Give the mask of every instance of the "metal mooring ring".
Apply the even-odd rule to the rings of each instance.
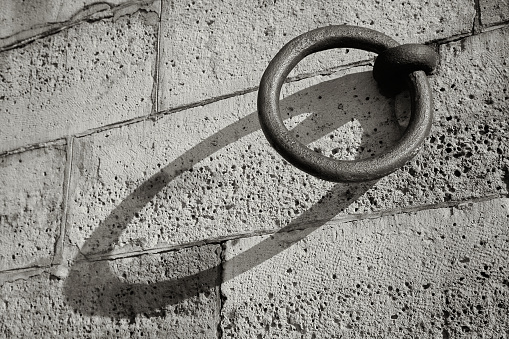
[[[370,29],[352,26],[340,25],[320,28],[305,33],[292,40],[281,49],[270,63],[262,77],[259,89],[257,102],[259,118],[262,130],[270,143],[285,159],[301,170],[324,180],[338,182],[359,182],[368,181],[380,178],[393,172],[415,156],[431,128],[433,118],[432,111],[432,97],[426,74],[422,71],[415,71],[404,76],[410,90],[412,113],[409,124],[404,134],[397,144],[383,153],[370,158],[350,161],[344,160],[337,160],[324,156],[308,148],[293,137],[284,124],[280,115],[279,100],[281,88],[290,71],[306,56],[321,51],[334,48],[355,48],[379,53],[399,45],[395,40],[379,32]]]

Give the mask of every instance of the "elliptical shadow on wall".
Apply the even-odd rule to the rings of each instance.
[[[280,253],[339,214],[375,185],[377,181],[358,184],[334,184],[328,191],[324,190],[322,197],[302,214],[283,224],[278,233],[292,231],[297,232],[293,242],[282,245],[271,237],[225,262],[215,264],[205,270],[198,270],[191,263],[200,261],[201,251],[179,250],[180,255],[170,256],[174,262],[165,261],[166,267],[160,268],[161,273],[158,279],[129,282],[111,269],[108,261],[104,260],[92,262],[75,261],[64,284],[64,292],[68,304],[81,314],[133,319],[139,314],[146,316],[163,316],[171,312],[177,312],[175,307],[188,302],[199,302],[205,298],[217,296],[222,280],[235,278],[222,276],[222,265],[234,265],[236,274],[240,274]],[[332,133],[338,132],[341,137],[342,128],[350,126],[355,122],[362,127],[360,144],[351,153],[355,159],[379,154],[398,140],[401,134],[404,116],[395,117],[394,99],[386,99],[379,94],[371,72],[361,72],[347,75],[311,86],[285,97],[280,103],[283,119],[302,118],[291,131],[305,144],[310,144],[321,138],[330,141]],[[91,253],[103,239],[119,238],[129,223],[160,191],[171,183],[180,180],[183,173],[216,152],[260,129],[257,112],[253,112],[195,145],[147,180],[122,201],[97,227],[81,249],[81,253]],[[319,150],[327,154],[345,155],[346,148],[340,152],[336,150]],[[187,193],[175,191],[173,195],[182,195]],[[304,189],[296,185],[295,191]]]

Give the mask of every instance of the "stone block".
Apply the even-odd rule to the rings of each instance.
[[[137,13],[129,17],[125,16],[115,21],[109,20],[80,24],[54,35],[40,39],[24,47],[6,51],[0,54],[0,116],[2,120],[0,130],[0,153],[23,146],[57,139],[94,128],[144,115],[151,113],[152,105],[153,74],[155,65],[158,18],[157,14],[151,13],[143,14]]]
[[[47,273],[34,277],[4,283],[0,288],[0,338],[32,338],[36,337],[59,338],[217,338],[217,328],[219,320],[219,245],[210,245],[161,254],[141,256],[112,261],[88,262],[79,262],[64,279]]]
[[[372,28],[384,33],[403,43],[431,41],[470,32],[475,15],[474,3],[469,0],[439,1],[377,1],[373,2],[325,1],[296,3],[292,1],[249,1],[241,3],[231,0],[219,4],[213,0],[179,2],[163,1],[161,31],[160,84],[159,88],[160,108],[162,110],[258,86],[261,76],[270,61],[281,47],[295,37],[312,29],[329,25],[347,24]],[[311,55],[301,62],[292,74],[323,71],[341,65],[369,58],[373,55],[350,48]]]
[[[86,254],[111,254],[162,248],[214,238],[222,239],[237,235],[297,228],[311,224],[318,225],[349,214],[358,214],[423,205],[446,203],[450,201],[508,193],[508,126],[506,118],[508,73],[505,66],[507,30],[497,30],[441,46],[441,66],[431,80],[434,94],[435,122],[430,136],[415,159],[394,173],[375,182],[360,184],[336,184],[315,179],[285,162],[268,144],[259,127],[254,93],[242,95],[146,121],[80,138],[75,142],[68,232],[70,241]],[[326,155],[346,159],[376,154],[395,143],[403,130],[410,111],[406,93],[394,100],[380,96],[368,68],[354,68],[328,77],[319,76],[285,85],[280,109],[287,125],[301,142]],[[394,106],[398,120],[394,118]]]
[[[0,157],[0,270],[5,270],[40,265],[47,265],[51,263],[56,241],[60,234],[60,228],[62,220],[62,202],[65,162],[66,157],[65,146],[37,149],[18,154]]]
[[[479,3],[480,8],[481,24],[490,26],[499,23],[509,20],[509,2],[502,0],[480,0]]]
[[[507,232],[509,221],[509,199],[505,198],[461,205],[453,208],[432,209],[344,223],[332,222],[318,228],[227,241],[225,248],[224,274],[221,289],[224,298],[221,327],[224,338],[475,338],[507,338],[509,326],[509,236]]]

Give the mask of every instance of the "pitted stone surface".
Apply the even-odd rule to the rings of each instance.
[[[59,236],[62,217],[62,201],[65,161],[65,147],[59,146],[57,147],[36,149],[23,153],[0,157],[0,270],[12,269],[40,265],[50,265],[52,258],[56,240]]]
[[[19,280],[4,284],[0,288],[0,338],[32,338],[36,337],[57,338],[217,338],[217,326],[219,321],[218,282],[220,272],[218,268],[219,263],[218,246],[212,245],[155,255],[150,255],[108,262],[78,263],[65,280],[60,280],[56,276],[45,274],[25,280]]]
[[[479,2],[481,18],[481,24],[486,25],[491,25],[509,20],[509,2],[504,0],[480,0]]]
[[[74,164],[72,172],[71,199],[69,210],[69,238],[86,254],[146,249],[179,244],[247,232],[278,229],[290,223],[299,224],[299,215],[306,213],[305,220],[324,217],[321,210],[306,211],[323,197],[334,185],[306,175],[285,162],[268,144],[260,129],[255,105],[256,94],[252,93],[200,107],[172,114],[157,120],[139,123],[77,139],[74,145]],[[348,158],[370,156],[379,152],[399,139],[400,131],[392,110],[391,102],[379,94],[370,72],[358,72],[367,68],[355,68],[348,74],[341,73],[327,78],[318,77],[289,85],[282,91],[286,95],[281,104],[282,115],[297,138],[319,152],[339,158]],[[340,186],[342,205],[354,197],[364,188],[350,186]],[[370,206],[364,200],[355,206]],[[330,210],[339,213],[339,205]]]
[[[433,94],[435,98],[435,122],[432,131],[421,152],[398,176],[398,182],[404,182],[409,192],[408,197],[417,196],[428,203],[433,203],[445,200],[457,200],[481,194],[498,193],[507,194],[509,187],[509,124],[506,116],[509,106],[509,57],[507,53],[509,49],[509,27],[474,36],[455,42],[441,46],[440,51],[441,58],[439,68],[432,78]]]
[[[214,0],[201,1],[163,2],[161,33],[160,83],[159,92],[161,110],[257,86],[267,65],[281,47],[293,38],[312,29],[329,25],[347,24],[373,28],[392,37],[401,43],[422,42],[444,38],[457,34],[470,32],[475,14],[474,3],[468,0],[442,1],[381,1],[369,2],[329,1],[295,3],[291,1],[257,1],[240,2],[231,0],[218,4]],[[299,64],[292,74],[322,70],[368,58],[369,54],[351,49],[343,49],[332,52],[323,52],[307,58]]]
[[[24,47],[0,53],[0,114],[1,118],[0,131],[0,153],[27,145],[56,139],[97,127],[151,113],[151,99],[153,84],[158,16],[154,13],[142,14],[137,13],[129,17],[123,17],[116,21],[108,20],[91,23],[84,23],[54,35],[36,41]]]
[[[509,327],[509,199],[496,199],[490,201],[466,204],[453,208],[432,209],[411,213],[345,223],[331,223],[315,230],[296,231],[226,242],[223,280],[221,288],[224,299],[221,327],[225,338],[507,338]]]
[[[507,76],[505,45],[506,29],[487,33],[443,46],[441,50],[442,61],[439,71],[431,78],[435,99],[435,121],[431,135],[416,158],[403,168],[377,182],[360,185],[334,184],[318,180],[295,169],[271,149],[259,129],[254,94],[242,95],[197,108],[172,114],[153,122],[148,121],[81,138],[76,141],[69,234],[71,241],[88,254],[146,249],[244,233],[290,228],[313,222],[319,224],[347,213],[363,213],[410,206],[432,204],[492,194],[507,194],[508,124],[504,116],[507,106]],[[320,153],[345,158],[370,156],[393,144],[400,134],[391,116],[391,107],[395,104],[402,127],[409,112],[408,101],[402,94],[395,103],[379,95],[370,73],[361,72],[330,80],[319,77],[291,84],[283,92],[288,95],[281,101],[281,111],[289,126],[300,140]]]

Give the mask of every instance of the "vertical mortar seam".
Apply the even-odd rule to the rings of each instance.
[[[162,25],[163,5],[163,0],[160,0],[159,13],[159,17],[157,37],[156,46],[156,57],[154,75],[154,81],[153,88],[154,92],[153,97],[153,107],[152,114],[156,114],[159,110],[159,86],[160,78],[161,46]]]
[[[481,11],[480,0],[472,0],[474,1],[475,15],[472,27],[472,35],[474,35],[478,34],[482,32],[481,13]]]
[[[222,328],[223,320],[223,309],[226,298],[223,292],[224,273],[224,268],[226,252],[226,245],[227,241],[220,242],[220,251],[219,258],[220,256],[219,277],[218,292],[219,296],[218,301],[218,312],[219,310],[218,316],[219,316],[217,328],[217,339],[223,339],[223,332]]]
[[[53,255],[52,265],[57,265],[61,264],[63,260],[63,254],[64,240],[67,229],[67,218],[69,202],[70,190],[71,175],[73,158],[73,145],[74,137],[72,136],[67,137],[66,158],[66,162],[64,176],[63,189],[62,214],[62,218],[60,228],[60,233],[58,238],[55,243],[54,256]]]

